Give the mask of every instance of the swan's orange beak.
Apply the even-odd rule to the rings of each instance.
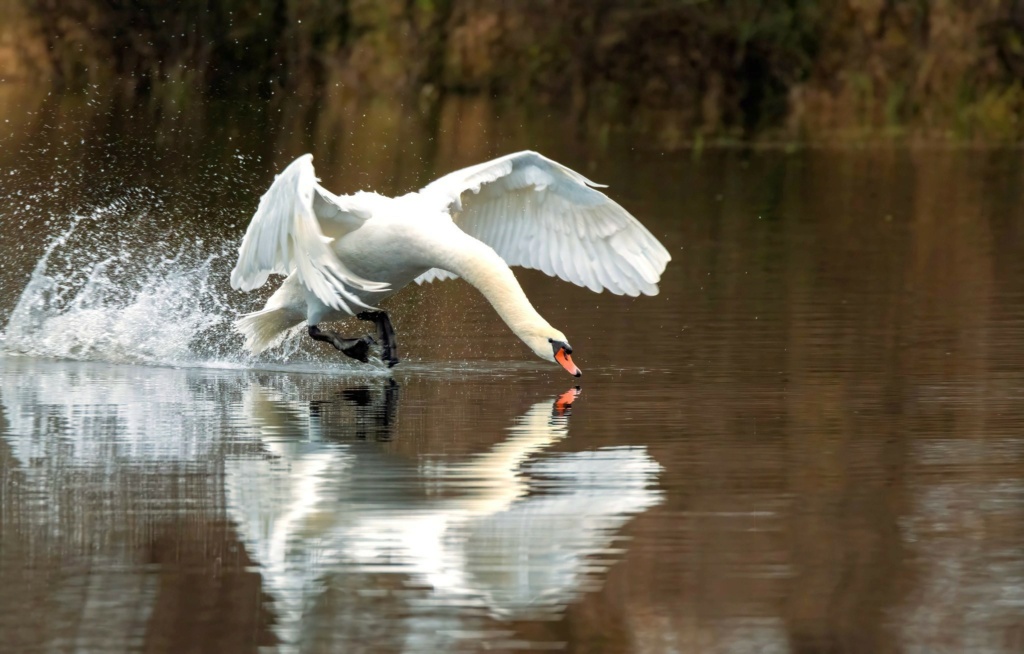
[[[582,374],[581,370],[574,364],[569,354],[565,353],[565,348],[560,348],[555,355],[556,361],[561,365],[572,375],[579,378]]]

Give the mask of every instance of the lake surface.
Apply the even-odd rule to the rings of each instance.
[[[464,651],[671,652],[1018,652],[1024,650],[1024,183],[1021,151],[861,149],[654,151],[637,144],[577,139],[557,119],[500,112],[484,102],[457,99],[426,113],[385,104],[363,107],[328,98],[317,106],[125,100],[96,93],[60,98],[0,84],[0,650],[6,652],[460,652]],[[310,150],[324,185],[337,192],[413,190],[455,168],[526,147],[538,150],[609,186],[608,192],[650,228],[673,254],[658,296],[633,299],[593,293],[527,270],[518,275],[541,314],[570,337],[582,380],[533,357],[474,290],[460,280],[407,289],[388,302],[406,360],[393,370],[356,363],[301,336],[254,360],[245,356],[229,322],[267,297],[230,291],[226,278],[244,228],[275,171]]]

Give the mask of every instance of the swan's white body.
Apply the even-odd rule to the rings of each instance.
[[[517,265],[536,269],[599,292],[605,288],[616,294],[653,295],[670,255],[646,228],[581,175],[534,152],[524,151],[451,173],[416,192],[395,198],[364,192],[337,197],[318,184],[309,153],[297,159],[279,175],[262,199],[239,249],[239,260],[231,274],[232,287],[247,291],[263,285],[271,272],[288,276],[261,311],[241,317],[236,326],[246,337],[246,347],[254,353],[276,344],[288,329],[305,321],[311,326],[367,311],[409,283],[461,277],[481,291],[512,330],[541,358],[554,362],[558,353],[551,343],[565,343],[565,336],[546,322],[529,302],[508,266]]]

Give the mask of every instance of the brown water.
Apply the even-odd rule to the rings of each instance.
[[[426,118],[395,107],[138,104],[126,106],[109,98],[35,98],[6,86],[0,102],[0,402],[0,650],[7,652],[479,651],[668,652],[1017,652],[1024,650],[1024,206],[1024,163],[1018,151],[931,150],[708,151],[697,156],[567,140],[541,120],[499,114],[484,103],[450,102]],[[658,297],[631,299],[591,293],[529,271],[519,276],[541,313],[570,337],[585,376],[571,409],[564,406],[574,379],[531,356],[472,289],[459,280],[406,290],[390,302],[406,360],[389,375],[380,365],[360,366],[299,339],[257,361],[243,357],[230,318],[261,302],[226,288],[232,253],[271,175],[296,155],[313,150],[323,183],[336,191],[408,191],[455,167],[528,146],[594,177],[663,240],[673,256]]]

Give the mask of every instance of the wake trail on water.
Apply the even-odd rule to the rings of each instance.
[[[226,281],[237,252],[237,241],[225,237],[216,242],[193,238],[191,243],[144,242],[145,223],[123,221],[130,201],[120,200],[88,213],[74,216],[69,226],[49,243],[37,263],[0,336],[0,353],[63,359],[158,365],[216,367],[272,367],[285,364],[327,369],[327,363],[302,348],[300,339],[291,337],[275,350],[253,358],[242,347],[243,339],[231,325],[242,312],[251,311],[256,298],[232,291]],[[332,360],[329,368],[342,371],[355,367]]]

